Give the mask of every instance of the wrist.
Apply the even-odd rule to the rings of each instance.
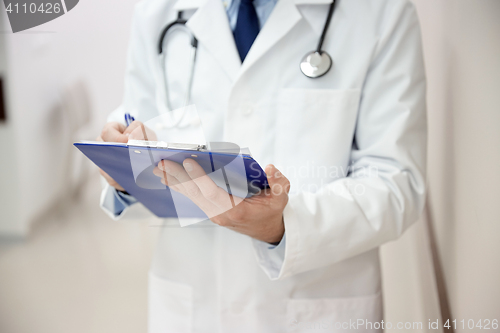
[[[277,246],[281,241],[283,237],[285,232],[283,215],[281,215],[281,216],[276,224],[277,224],[277,226],[276,230],[273,234],[273,236],[269,238],[266,242],[272,245]]]

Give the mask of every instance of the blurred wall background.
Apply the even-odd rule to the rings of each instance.
[[[468,1],[463,0],[429,1],[417,0],[417,4],[424,23],[429,81],[429,115],[430,119],[429,156],[429,214],[436,237],[438,253],[449,298],[452,316],[459,320],[500,319],[500,244],[499,240],[500,230],[500,21],[500,0]]]
[[[429,189],[426,216],[398,241],[382,248],[386,295],[386,318],[393,320],[436,320],[442,310],[444,318],[448,315],[453,319],[478,322],[485,319],[500,319],[500,241],[500,130],[500,0],[469,1],[463,0],[414,0],[421,20],[428,85],[428,120],[429,128],[428,181]],[[461,328],[455,331],[479,332],[480,328]],[[434,263],[432,259],[431,243],[433,239],[435,243]],[[441,304],[437,304],[435,294],[440,291]],[[427,237],[430,232],[434,239]]]
[[[2,169],[8,165],[17,171],[17,177],[2,177],[11,184],[2,190],[2,198],[16,198],[17,206],[8,205],[9,215],[4,208],[1,213],[0,234],[6,237],[25,236],[30,224],[61,198],[67,198],[70,188],[68,167],[77,161],[78,155],[71,144],[74,139],[95,139],[107,115],[121,103],[126,54],[133,8],[137,0],[86,0],[80,2],[73,10],[55,20],[23,32],[12,34],[5,11],[2,4],[2,35],[2,66],[6,84],[8,123],[2,125],[1,135],[10,137],[10,147],[16,147],[17,151],[28,152],[2,160]]]
[[[25,32],[12,35],[2,9],[2,32],[0,36],[0,73],[6,81],[8,123],[0,123],[0,141],[9,143],[3,146],[0,167],[0,239],[23,237],[25,241],[7,250],[0,248],[0,332],[77,332],[142,331],[146,328],[145,278],[154,241],[147,226],[125,225],[111,222],[97,208],[99,186],[95,169],[83,172],[90,165],[84,164],[71,146],[73,140],[85,138],[93,139],[99,132],[106,117],[121,101],[129,29],[135,0],[85,0],[61,18]],[[397,241],[383,246],[382,253],[387,321],[427,321],[442,318],[443,310],[458,320],[500,319],[500,244],[497,240],[500,230],[500,93],[500,0],[414,0],[421,20],[428,82],[429,144],[429,194],[425,217]],[[88,185],[88,199],[69,200],[69,195],[82,181]],[[61,204],[67,208],[67,215],[53,216]],[[74,318],[79,328],[70,326]],[[30,153],[15,154],[16,150]]]

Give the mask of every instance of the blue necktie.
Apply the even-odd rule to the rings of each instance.
[[[245,58],[259,32],[259,23],[257,14],[253,4],[253,0],[241,0],[238,12],[237,21],[236,26],[233,33],[236,45],[242,63]]]

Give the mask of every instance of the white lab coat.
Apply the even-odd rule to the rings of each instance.
[[[148,0],[137,4],[133,26],[123,106],[109,118],[122,120],[123,112],[129,112],[143,122],[157,116],[163,93],[157,51],[158,38],[162,28],[175,18],[180,8],[192,14],[187,24],[199,41],[192,96],[203,123],[207,141],[229,141],[250,149],[254,158],[262,165],[273,163],[291,180],[291,197],[284,213],[286,239],[277,249],[209,222],[199,226],[181,228],[168,221],[162,230],[150,274],[149,315],[150,332],[252,333],[307,332],[313,327],[338,332],[353,331],[355,321],[358,331],[377,331],[377,323],[383,319],[379,246],[400,236],[418,217],[424,205],[426,150],[425,83],[419,26],[415,9],[407,0],[353,0],[339,1],[323,47],[333,58],[333,68],[326,76],[316,79],[307,78],[299,71],[299,63],[306,52],[315,49],[326,17],[329,0],[279,0],[241,66],[222,0]],[[174,53],[167,67],[170,80],[185,81],[188,73]],[[184,94],[171,87],[172,99]],[[104,190],[103,198],[111,193],[109,187]]]

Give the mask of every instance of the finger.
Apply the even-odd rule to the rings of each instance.
[[[122,133],[126,130],[124,125],[117,122],[110,122],[105,125],[102,131],[100,136],[103,141],[108,142],[118,142],[125,143],[128,141],[128,137]]]
[[[164,176],[164,171],[161,170],[157,167],[156,166],[153,170],[153,174],[158,177],[163,178]]]
[[[192,180],[183,167],[177,163],[167,160],[163,160],[158,164],[158,168],[163,171],[169,176],[173,177],[184,189],[187,196],[196,202],[202,202],[206,200],[201,200],[202,194],[199,188],[196,183]]]
[[[125,132],[126,135],[128,135],[129,139],[135,140],[139,140],[154,141],[149,137],[145,127],[142,122],[136,121],[134,121],[127,129]]]
[[[160,182],[164,185],[165,185],[171,189],[184,195],[187,196],[187,193],[185,193],[185,190],[183,186],[175,180],[172,180],[171,176],[166,175],[165,177],[160,180]]]
[[[164,171],[160,170],[157,166],[153,170],[153,174],[158,177],[161,178],[161,183],[181,193],[183,189],[180,183],[175,178]]]
[[[125,132],[126,136],[128,133],[129,139],[137,140],[156,141],[157,139],[156,133],[152,130],[144,125],[142,122],[138,121],[134,121],[127,129]]]
[[[209,218],[222,214],[226,211],[220,208],[204,197],[201,191],[198,186],[191,177],[190,177],[182,166],[174,162],[166,160],[163,160],[158,166],[159,168],[164,170],[170,175],[176,178],[176,180],[180,182],[180,186],[184,187],[182,193],[192,200],[193,202],[205,212]]]
[[[124,132],[125,135],[129,135],[136,129],[142,125],[142,122],[138,121],[133,121],[126,129]]]
[[[218,207],[225,211],[226,211],[234,207],[234,202],[232,202],[229,194],[221,188],[217,186],[213,180],[207,175],[203,169],[195,160],[191,159],[186,159],[183,163],[184,168],[190,177],[197,185],[204,197]]]
[[[273,198],[283,200],[281,199],[288,200],[288,194],[290,190],[290,182],[274,165],[270,164],[266,166],[265,171],[267,176],[270,189],[270,194]]]

